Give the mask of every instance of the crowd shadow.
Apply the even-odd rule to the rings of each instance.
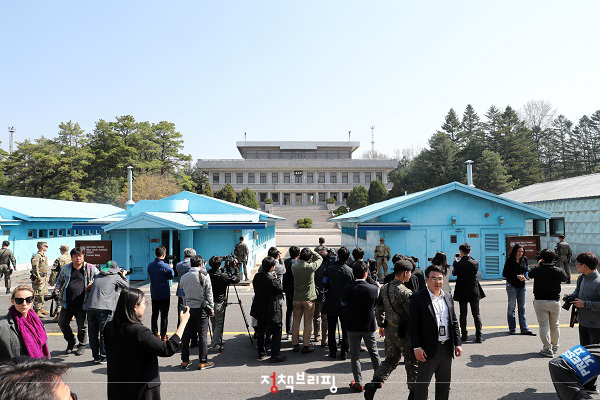
[[[508,365],[514,362],[518,362],[527,360],[533,358],[544,358],[537,352],[529,352],[531,353],[511,354],[495,354],[487,356],[484,355],[474,354],[470,356],[470,361],[466,365],[470,367],[478,368],[488,366],[499,366]]]
[[[528,388],[523,391],[511,393],[501,397],[497,400],[554,400],[558,397],[556,393],[542,393],[538,392],[536,388]]]
[[[249,397],[248,400],[257,400],[279,398],[289,398],[293,396],[294,399],[323,399],[329,396],[332,396],[353,393],[357,393],[352,391],[349,387],[345,388],[338,388],[336,393],[331,393],[329,388],[325,389],[311,390],[299,390],[295,389],[292,394],[290,389],[285,389],[284,387],[280,387],[277,393],[271,393],[268,388],[263,396]]]

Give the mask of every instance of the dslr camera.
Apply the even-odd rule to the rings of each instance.
[[[576,296],[568,294],[569,295],[564,295],[563,299],[564,303],[562,307],[563,309],[568,311],[571,307],[572,306],[571,302],[576,300],[577,299]]]

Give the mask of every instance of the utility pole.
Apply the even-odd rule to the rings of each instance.
[[[348,131],[349,141],[350,143],[351,139],[351,131]]]
[[[13,125],[12,127],[8,127],[9,135],[9,153],[10,155],[13,151],[14,133],[16,131]]]
[[[247,135],[245,131],[244,133],[244,139],[245,143],[247,139]]]
[[[372,142],[371,140],[372,148],[372,155],[376,154],[375,153],[375,151],[374,144],[375,144],[374,137],[374,130],[375,126],[373,125],[371,125],[372,137]]]

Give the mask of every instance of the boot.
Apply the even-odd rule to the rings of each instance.
[[[364,396],[365,400],[373,400],[374,398],[375,393],[377,389],[382,387],[382,383],[380,382],[369,382],[371,383],[367,383],[364,387]]]

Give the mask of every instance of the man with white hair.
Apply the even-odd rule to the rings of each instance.
[[[183,276],[190,270],[191,266],[190,259],[197,254],[194,248],[184,248],[184,260],[176,264],[176,270],[179,280],[176,293],[178,297],[178,327],[180,322],[179,311],[184,309],[184,302],[183,291],[180,283]],[[198,346],[198,339],[197,335],[192,338],[190,347],[194,348]]]

